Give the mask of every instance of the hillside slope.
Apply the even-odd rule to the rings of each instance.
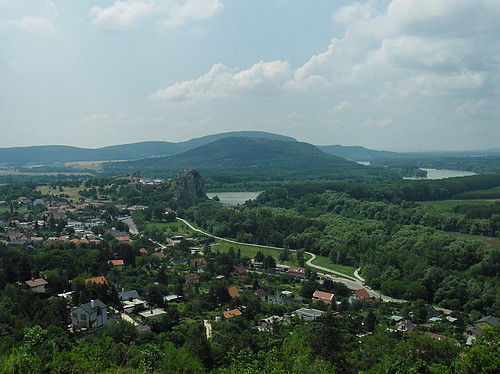
[[[94,149],[60,145],[35,146],[6,148],[0,148],[0,163],[17,163],[15,164],[91,161],[133,160],[151,157],[157,157],[177,154],[224,138],[237,136],[240,137],[249,137],[287,141],[296,141],[295,139],[286,136],[264,132],[256,131],[238,131],[225,133],[214,134],[177,143],[162,141],[149,141],[127,144],[108,146]]]

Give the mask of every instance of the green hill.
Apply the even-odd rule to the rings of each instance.
[[[35,146],[6,148],[0,148],[0,163],[13,163],[17,164],[89,161],[130,160],[152,157],[156,157],[172,155],[187,151],[223,138],[234,136],[245,137],[254,137],[287,141],[296,141],[295,139],[280,135],[265,132],[255,131],[239,131],[234,132],[215,134],[193,139],[187,141],[176,143],[161,141],[150,141],[119,145],[109,146],[94,149],[60,145]]]
[[[205,175],[231,173],[232,176],[245,174],[255,176],[260,175],[274,176],[279,179],[291,176],[310,176],[357,172],[368,168],[364,167],[353,162],[323,152],[313,145],[296,141],[284,141],[258,138],[236,137],[230,137],[221,139],[174,156],[145,159],[135,161],[105,164],[105,170],[115,175],[128,173],[138,170],[141,174],[167,177],[183,169],[197,169]]]

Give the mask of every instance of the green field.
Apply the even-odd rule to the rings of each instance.
[[[456,237],[472,240],[478,240],[484,242],[490,248],[500,250],[500,239],[498,238],[483,236],[476,235],[472,235],[455,232],[447,232],[445,233]]]
[[[490,205],[496,202],[489,200],[440,200],[438,201],[425,201],[420,203],[421,205],[434,207],[434,208],[443,210],[447,210],[451,211],[455,207],[461,205]]]
[[[84,188],[82,187],[63,187],[62,190],[64,191],[60,191],[59,188],[53,189],[49,189],[49,186],[38,186],[37,189],[41,194],[46,195],[51,195],[53,194],[57,196],[62,195],[60,194],[68,195],[70,200],[75,203],[77,203],[81,197],[82,196],[78,193]],[[86,199],[86,202],[92,203],[93,201],[90,199]]]
[[[319,266],[325,267],[338,272],[349,276],[354,277],[354,271],[356,270],[355,268],[350,266],[340,265],[332,263],[328,257],[322,256],[316,256],[315,260],[312,263]]]
[[[240,248],[242,258],[244,257],[254,258],[257,252],[262,252],[266,256],[271,255],[278,263],[278,259],[280,251],[276,249],[267,248],[263,248],[249,244],[236,244],[222,240],[223,241],[217,241],[213,248],[214,250],[218,250],[221,252],[228,252],[231,247],[237,252]]]

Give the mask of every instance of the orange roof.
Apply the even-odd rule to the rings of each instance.
[[[242,312],[240,310],[236,309],[231,309],[233,310],[225,311],[224,310],[223,316],[224,314],[224,318],[229,319],[238,316],[242,315]]]
[[[99,276],[97,277],[89,278],[85,279],[85,283],[90,283],[103,284],[107,284],[107,282],[104,276]]]
[[[152,255],[155,256],[160,259],[163,259],[167,256],[162,252],[156,252]]]
[[[110,263],[114,266],[123,266],[124,264],[124,260],[120,259],[116,260],[110,260]]]
[[[369,299],[370,297],[369,293],[368,292],[365,288],[361,288],[363,289],[355,290],[354,293],[360,300]]]
[[[322,300],[326,300],[330,301],[333,300],[334,294],[317,290],[316,290],[313,295],[314,298],[317,298]]]
[[[121,237],[116,237],[116,240],[122,242],[129,242],[131,241],[130,237],[126,236],[119,236]]]
[[[240,296],[240,294],[237,288],[233,286],[228,289],[229,295],[233,298],[241,297]]]

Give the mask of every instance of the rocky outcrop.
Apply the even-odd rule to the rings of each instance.
[[[174,197],[180,205],[190,205],[207,199],[203,177],[197,170],[184,170],[175,177],[171,182],[171,188],[174,192]]]

